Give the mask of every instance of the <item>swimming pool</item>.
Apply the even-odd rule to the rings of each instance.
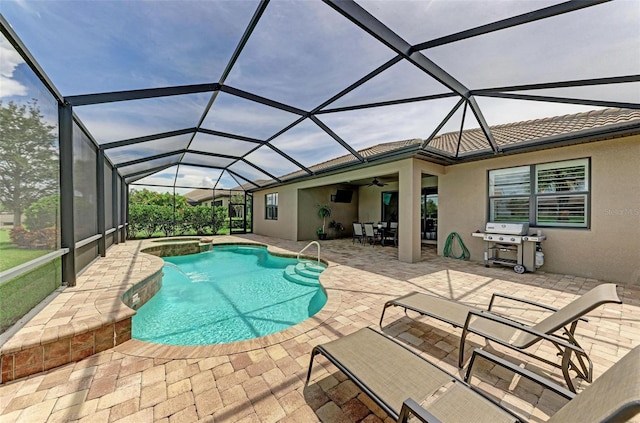
[[[176,345],[201,345],[226,343],[255,338],[283,330],[303,321],[317,313],[327,301],[326,295],[319,283],[294,284],[282,276],[286,268],[297,263],[296,259],[270,255],[264,246],[216,246],[213,250],[198,254],[165,258],[164,275],[160,291],[138,310],[133,318],[132,331],[133,338],[149,342]]]

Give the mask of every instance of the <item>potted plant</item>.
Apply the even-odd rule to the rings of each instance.
[[[331,220],[328,226],[330,230],[331,229],[332,229],[334,233],[334,238],[338,238],[338,233],[344,231],[345,228],[344,227],[340,222],[336,222],[335,220]]]
[[[322,218],[323,222],[322,227],[317,229],[318,238],[322,240],[326,239],[326,233],[325,228],[326,222],[326,218],[331,216],[331,209],[329,205],[320,205],[318,211],[318,216]]]

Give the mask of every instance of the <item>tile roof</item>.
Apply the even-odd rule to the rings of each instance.
[[[489,127],[496,143],[499,147],[510,146],[526,142],[539,142],[552,137],[558,137],[577,133],[581,131],[602,129],[610,125],[640,121],[640,110],[610,108],[574,114],[499,125]],[[491,149],[489,143],[480,128],[463,131],[460,143],[460,154]],[[458,132],[441,134],[434,138],[428,145],[433,148],[455,155],[458,139]]]
[[[380,144],[357,151],[365,160],[382,154],[400,150],[401,149],[407,147],[419,145],[424,141],[418,138],[413,139],[389,142]],[[347,154],[309,167],[307,168],[314,173],[349,164],[355,164],[359,163],[358,159],[351,154]],[[279,179],[286,180],[298,177],[305,176],[307,173],[301,170],[283,176]]]
[[[601,130],[620,124],[635,124],[635,132],[640,133],[640,110],[611,108],[580,113],[491,126],[490,130],[497,145],[502,148],[526,144],[535,144],[550,140],[561,141],[565,138],[587,131],[589,132]],[[492,152],[489,142],[480,128],[476,128],[463,131],[460,141],[459,155],[487,152]],[[394,152],[400,152],[405,148],[420,146],[426,140],[419,138],[410,139],[383,143],[357,151],[367,161],[374,159],[378,156]],[[459,135],[457,131],[439,135],[433,138],[428,144],[429,149],[440,151],[445,155],[455,157]],[[317,173],[344,166],[359,164],[358,159],[350,153],[309,167],[310,172]],[[286,181],[308,175],[304,169],[281,176],[279,180]],[[256,181],[259,185],[266,186],[276,181]],[[253,185],[247,188],[252,189]]]
[[[195,189],[185,194],[185,196],[189,201],[196,202],[200,202],[212,199],[212,189]],[[255,184],[248,183],[229,189],[215,189],[215,197],[229,196],[231,191],[246,191],[255,188]],[[261,185],[268,181],[262,180],[256,180],[256,184]]]
[[[498,125],[490,127],[491,132],[497,145],[501,147],[512,146],[517,144],[543,141],[550,138],[577,133],[581,131],[601,129],[611,125],[637,121],[640,126],[640,110],[609,108],[574,114]],[[489,142],[480,128],[462,131],[459,154],[492,151]],[[425,140],[418,138],[384,143],[357,151],[363,158],[368,159],[405,148],[422,144]],[[455,156],[459,135],[458,131],[438,135],[429,142],[428,146],[436,150],[440,150],[446,154]],[[353,155],[349,154],[308,167],[311,171],[315,173],[351,163],[356,164],[357,160]],[[298,171],[279,178],[285,180],[306,175],[305,171]]]

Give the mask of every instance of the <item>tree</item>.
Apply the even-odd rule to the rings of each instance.
[[[58,151],[56,143],[57,137],[54,131],[56,127],[45,122],[35,99],[33,101],[20,106],[11,100],[6,106],[0,100],[0,203],[8,210],[14,213],[14,227],[20,226],[23,212],[28,206],[43,197],[57,193],[58,189],[59,166]]]

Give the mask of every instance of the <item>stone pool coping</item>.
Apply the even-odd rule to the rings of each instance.
[[[327,290],[333,272],[332,264],[325,262],[329,267],[320,275],[320,281],[327,294],[327,302],[321,311],[314,316],[283,331],[255,339],[226,344],[198,346],[177,346],[154,344],[131,339],[131,319],[136,311],[127,305],[137,308],[154,295],[161,286],[162,268],[164,262],[159,255],[196,253],[216,245],[264,245],[271,254],[296,258],[296,253],[279,248],[230,236],[222,236],[215,239],[175,241],[175,237],[165,244],[160,240],[129,241],[110,247],[105,258],[101,257],[89,266],[78,278],[76,286],[65,289],[39,312],[0,348],[0,383],[45,371],[89,356],[126,343],[121,348],[135,350],[137,355],[172,358],[213,356],[248,351],[276,344],[299,335],[315,328],[334,314],[340,305],[340,292]]]

